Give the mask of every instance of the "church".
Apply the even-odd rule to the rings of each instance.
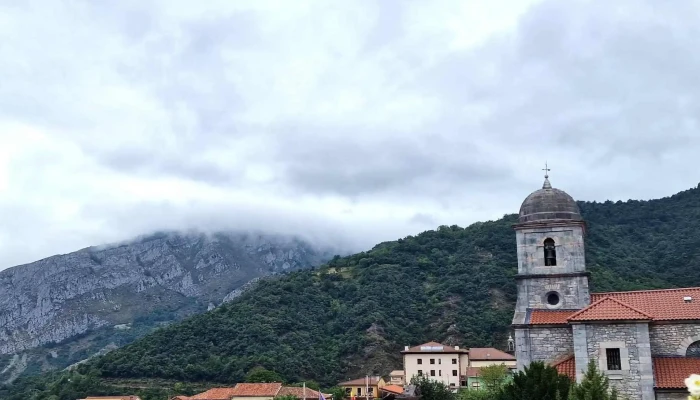
[[[700,287],[676,289],[599,293],[591,293],[589,289],[589,273],[586,269],[584,238],[586,226],[575,200],[565,192],[551,186],[547,174],[542,188],[530,194],[523,202],[515,226],[518,264],[517,285],[518,292],[512,327],[514,331],[517,367],[520,371],[534,361],[543,361],[580,382],[590,360],[594,361],[623,398],[648,400],[661,399],[688,399],[684,379],[693,373],[700,373]]]

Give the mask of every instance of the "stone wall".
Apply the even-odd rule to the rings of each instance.
[[[533,328],[529,329],[531,350],[531,361],[537,361],[552,362],[564,356],[573,354],[573,338],[571,328],[566,327],[564,328]]]
[[[696,324],[665,324],[661,325],[652,325],[650,328],[650,338],[652,355],[657,356],[686,356],[685,351],[690,344],[700,339],[700,325]]]
[[[656,399],[659,400],[687,400],[688,396],[688,392],[674,393],[662,392],[656,394]]]
[[[616,388],[623,398],[649,400],[654,400],[652,363],[648,327],[647,323],[637,324],[588,324],[585,329],[588,355],[589,359],[596,360],[600,369],[604,371],[610,379],[611,386]],[[622,371],[607,371],[606,353],[604,348],[620,348],[622,360]]]
[[[546,274],[568,272],[580,272],[586,270],[583,231],[583,226],[578,223],[572,223],[564,226],[559,226],[523,228],[516,228],[516,237],[518,256],[518,274]],[[553,239],[555,243],[557,265],[552,267],[545,266],[544,257],[544,241],[547,237]]]

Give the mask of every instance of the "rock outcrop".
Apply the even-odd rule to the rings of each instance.
[[[192,234],[163,233],[142,238],[125,244],[88,248],[69,254],[56,256],[0,271],[0,354],[15,354],[42,346],[69,342],[76,337],[101,328],[106,332],[124,333],[126,325],[139,320],[141,328],[170,322],[197,312],[203,312],[237,296],[248,283],[268,275],[317,265],[333,256],[329,249],[321,249],[294,237],[246,233]],[[66,362],[75,361],[69,354],[64,356]],[[103,336],[102,342],[112,342]],[[23,359],[13,357],[15,363]]]

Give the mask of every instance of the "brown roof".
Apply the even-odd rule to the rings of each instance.
[[[612,297],[605,297],[593,303],[587,307],[573,314],[569,317],[569,321],[599,321],[622,320],[653,320],[652,316],[621,301]]]
[[[339,383],[339,386],[359,386],[367,384],[367,380],[364,376],[363,378],[360,378],[352,380]],[[377,376],[370,376],[369,379],[369,385],[377,385],[381,377]]]
[[[467,377],[476,377],[480,376],[480,368],[478,367],[467,367],[466,374]]]
[[[568,324],[567,318],[579,310],[542,310],[538,309],[536,310],[532,310],[530,316],[529,323],[535,325],[543,325],[564,324]]]
[[[444,345],[440,343],[436,342],[429,342],[416,346],[412,347],[407,350],[403,350],[402,353],[456,353],[467,352],[463,349],[457,349],[453,347]]]
[[[576,372],[575,355],[569,355],[560,360],[555,362],[551,365],[559,372],[557,373],[565,375],[575,380],[576,378]]]
[[[230,400],[233,394],[235,388],[213,388],[203,392],[190,397],[191,400]]]
[[[304,395],[304,387],[291,387],[283,386],[279,391],[278,396],[284,396],[289,395],[294,396],[298,399],[306,400],[311,399],[315,400],[320,399],[319,392],[314,390],[307,387],[306,390],[306,394]]]
[[[469,359],[478,361],[489,360],[512,361],[517,360],[514,356],[494,348],[469,348]]]
[[[595,293],[591,294],[591,301],[596,302],[606,297],[610,297],[620,301],[633,308],[651,316],[653,320],[657,321],[666,320],[696,320],[700,319],[700,287],[694,287],[690,288],[653,290],[600,293]],[[687,296],[691,297],[692,301],[686,302],[682,299]]]
[[[380,390],[396,394],[402,394],[404,390],[403,387],[396,385],[389,385],[382,387]]]
[[[191,400],[191,398],[187,396],[182,395],[178,395],[171,398],[170,400]]]
[[[232,396],[240,397],[253,396],[276,396],[282,387],[282,383],[238,383],[234,388],[232,392]]]
[[[668,357],[653,357],[653,366],[655,387],[661,389],[687,389],[684,380],[692,374],[697,374],[700,369],[700,358]]]

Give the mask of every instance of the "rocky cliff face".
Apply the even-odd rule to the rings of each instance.
[[[84,339],[91,332],[99,332],[100,345],[122,344],[140,333],[124,334],[135,324],[143,334],[153,327],[198,312],[203,312],[235,297],[248,282],[267,275],[318,265],[332,256],[330,250],[317,248],[301,240],[289,237],[254,234],[222,233],[213,235],[164,233],[142,238],[126,244],[85,249],[0,271],[0,355],[16,354],[42,346],[50,347]],[[74,362],[78,354],[93,346],[82,342],[80,349],[70,346],[69,354],[60,354],[61,349],[46,350],[46,358]],[[111,334],[120,339],[111,341]]]

